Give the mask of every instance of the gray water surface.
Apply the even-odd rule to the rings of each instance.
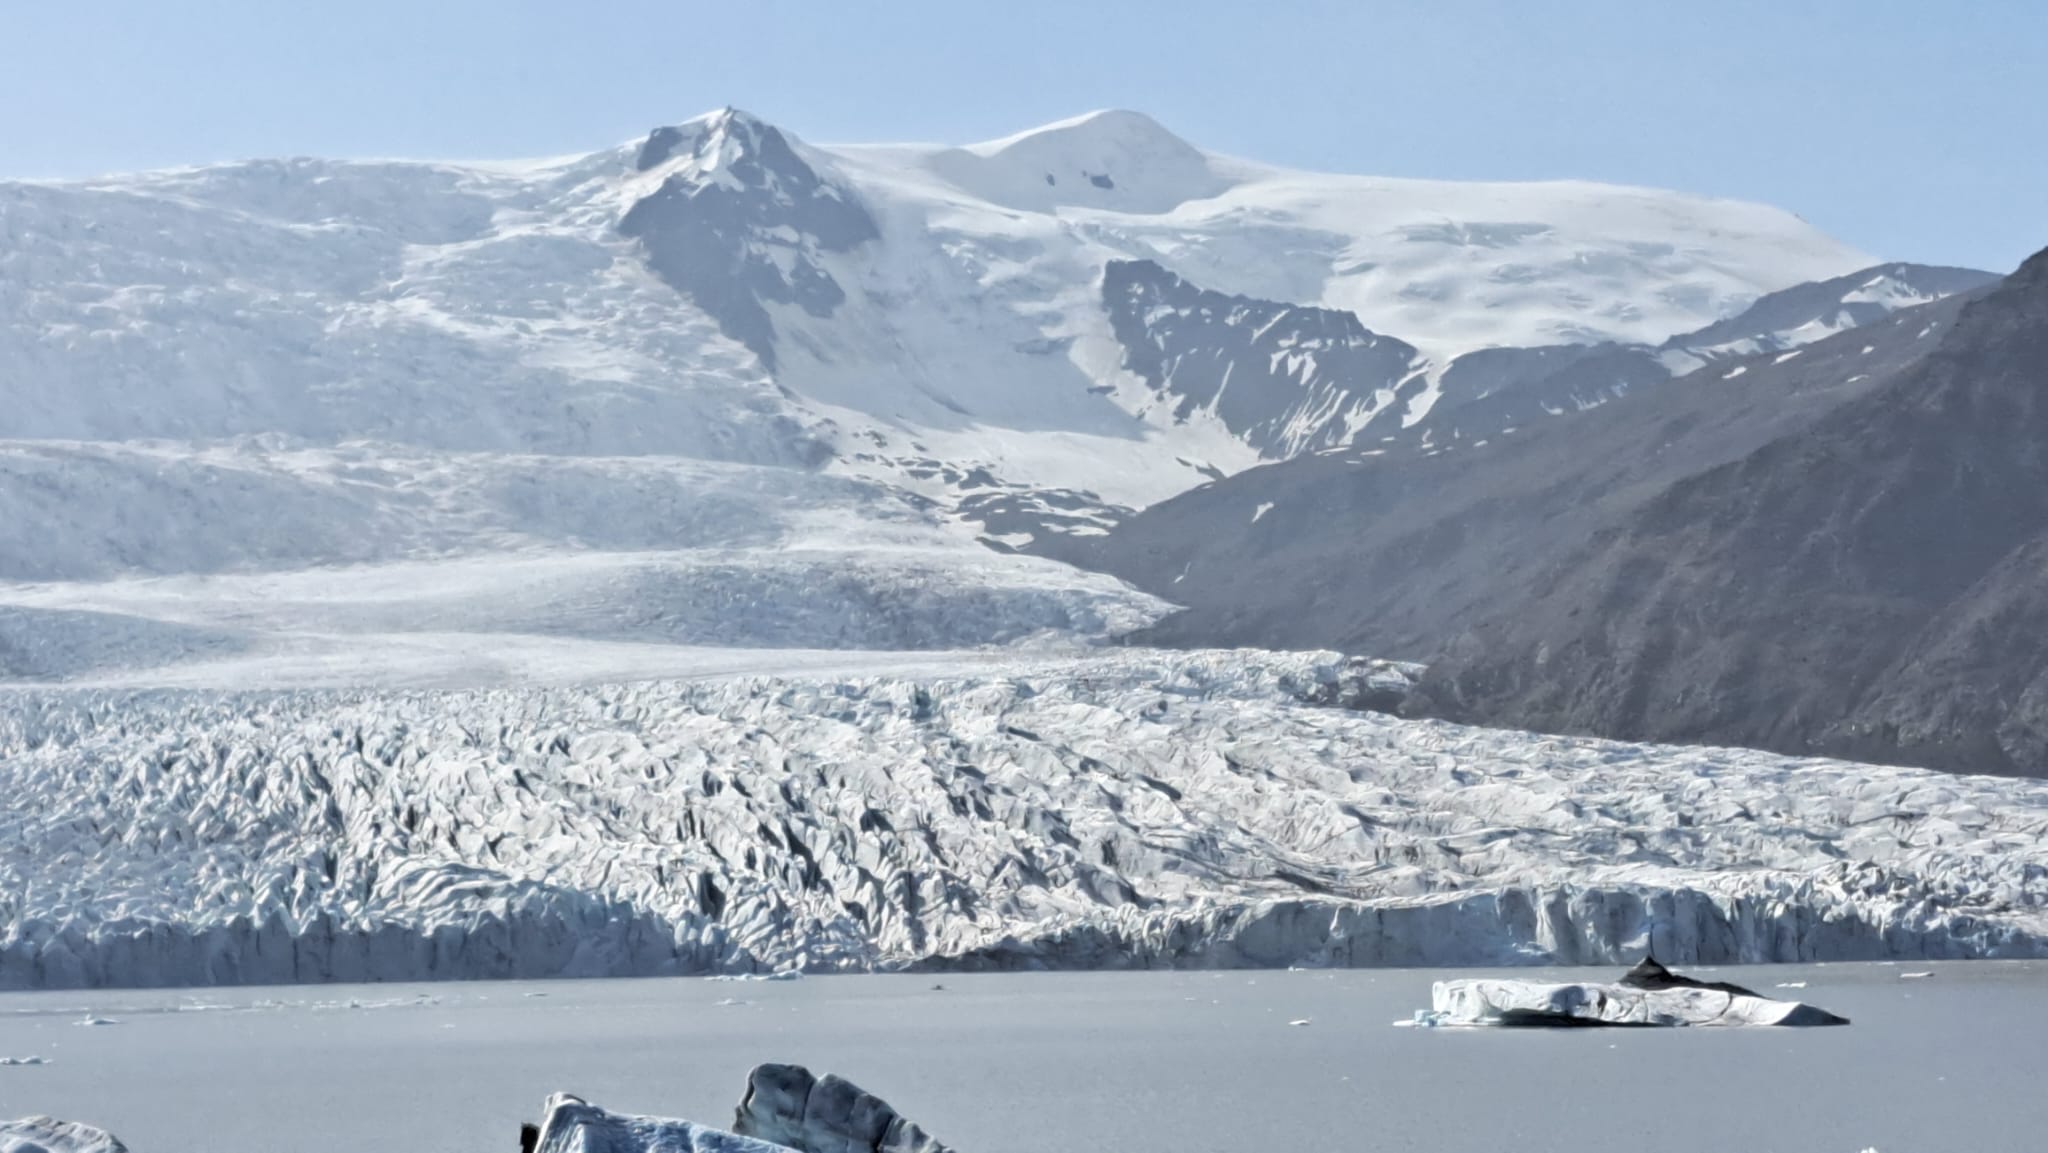
[[[0,1068],[0,1118],[41,1112],[106,1126],[139,1153],[320,1153],[392,1148],[421,1153],[510,1150],[549,1092],[568,1089],[609,1108],[727,1123],[752,1064],[785,1060],[839,1073],[880,1095],[964,1153],[1263,1151],[1282,1148],[1436,1153],[1958,1153],[2047,1148],[2048,962],[1744,967],[1719,974],[1851,1016],[1852,1027],[1814,1030],[1433,1030],[1390,1027],[1428,1003],[1430,981],[1449,973],[1404,970],[816,977],[784,984],[690,979],[0,994],[0,1057],[44,1056],[50,1065]],[[1523,976],[1607,979],[1614,971],[1522,971]],[[121,1024],[79,1027],[88,1011]]]

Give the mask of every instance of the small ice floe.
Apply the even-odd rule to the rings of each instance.
[[[549,994],[545,992],[535,991],[522,994],[527,998],[546,998]]]
[[[351,998],[345,1001],[323,1001],[311,1003],[310,1008],[316,1011],[337,1010],[375,1010],[397,1008],[434,1006],[440,1004],[440,998],[429,994],[420,994],[410,998],[369,999]]]
[[[119,1025],[121,1021],[117,1019],[89,1015],[72,1023],[80,1027],[103,1027]]]
[[[225,1003],[202,1001],[188,1001],[179,1003],[173,1011],[181,1013],[218,1012],[233,1011],[235,1006]]]
[[[725,1007],[742,1006],[750,1003],[745,1000],[729,997],[720,1000],[714,1003],[717,1007]]]
[[[1934,976],[1933,971],[1918,971],[1914,972],[1904,972],[1900,974],[1900,979],[1905,980],[1926,979]]]
[[[1795,989],[1803,989],[1808,986],[1808,982],[1804,981],[1797,981],[1795,982],[1783,982],[1776,985],[1777,988]]]
[[[23,1057],[0,1057],[0,1067],[40,1066],[51,1063],[48,1059],[40,1056],[25,1056]]]
[[[711,981],[792,981],[802,979],[803,973],[799,970],[785,970],[771,973],[715,974],[704,978]]]
[[[1303,1027],[1311,1024],[1311,1019],[1305,1018],[1289,1020],[1288,1025],[1291,1027]]]

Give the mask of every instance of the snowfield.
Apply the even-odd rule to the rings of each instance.
[[[1079,658],[1050,655],[965,673],[766,677],[456,692],[13,692],[0,724],[0,988],[944,968],[1615,963],[1650,947],[1671,962],[2048,955],[2048,785],[1704,749],[1633,746],[1412,722],[1338,706],[1402,687],[1407,669],[1319,655],[1129,651]]]

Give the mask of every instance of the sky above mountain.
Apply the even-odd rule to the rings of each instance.
[[[1453,5],[1292,0],[1100,4],[1071,0],[963,5],[930,0],[847,6],[772,0],[717,4],[632,0],[573,6],[513,0],[111,1],[92,5],[8,4],[9,36],[0,37],[0,176],[63,176],[267,155],[507,157],[592,150],[717,105],[740,104],[815,141],[986,139],[1094,107],[1141,108],[1203,148],[1307,169],[1464,179],[1588,178],[1759,200],[1789,208],[1853,246],[1887,257],[2008,269],[2048,240],[2048,154],[2031,145],[2048,87],[2038,54],[2048,39],[2048,6],[2029,0],[1988,0],[1941,9],[1922,2],[1645,4],[1605,0],[1479,0]]]

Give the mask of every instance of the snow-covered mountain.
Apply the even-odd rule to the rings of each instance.
[[[0,986],[922,965],[1282,964],[1612,958],[1648,939],[1673,958],[2039,954],[2039,789],[1736,754],[1622,748],[1378,717],[1417,671],[1309,655],[1071,651],[1148,625],[1231,582],[1132,568],[1160,596],[1062,562],[1141,510],[1276,459],[1283,478],[1357,467],[1389,442],[1451,475],[1450,443],[1605,404],[1696,361],[1786,347],[1968,285],[1969,274],[1873,264],[1776,208],[1582,183],[1464,184],[1300,173],[1204,153],[1137,113],[1098,113],[978,146],[821,146],[730,109],[591,154],[516,164],[270,160],[70,182],[0,183],[0,682],[0,970]],[[1319,504],[1289,497],[1264,528],[1333,539]],[[1228,511],[1255,524],[1274,503]]]
[[[1130,511],[1268,459],[1400,434],[1436,435],[1424,417],[1477,395],[1581,406],[1664,370],[1644,352],[1786,289],[1870,264],[1782,210],[1656,191],[1576,183],[1462,184],[1294,172],[1202,152],[1138,113],[1100,112],[977,146],[821,146],[730,108],[588,155],[512,164],[278,159],[78,181],[0,183],[0,581],[0,676],[98,675],[124,662],[235,657],[234,676],[361,676],[389,655],[503,646],[535,634],[602,644],[962,647],[1039,635],[1098,635],[1163,611],[1150,597],[1011,550],[1098,536]],[[1842,324],[1933,289],[1905,277],[1864,289],[1845,322],[1809,306],[1799,324]],[[939,629],[904,607],[942,587],[964,608]],[[463,656],[436,675],[492,679],[503,666]],[[1715,346],[1780,338],[1739,325]],[[830,595],[789,625],[790,597]]]
[[[1304,452],[1403,443],[1423,446],[1502,435],[1552,416],[1583,412],[1645,385],[1661,383],[1717,361],[1768,351],[1783,352],[1880,319],[1893,311],[1989,285],[1998,278],[1975,270],[1894,264],[1768,294],[1737,315],[1654,344],[1614,342],[1483,348],[1436,361],[1408,343],[1367,329],[1351,311],[1224,294],[1197,286],[1152,260],[1115,260],[1104,268],[1103,301],[1129,370],[1146,383],[1178,421],[1208,416],[1268,459],[1286,459]]]

